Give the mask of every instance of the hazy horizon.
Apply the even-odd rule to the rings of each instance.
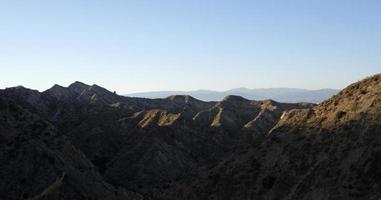
[[[243,89],[252,90],[262,90],[281,89],[286,89],[305,90],[309,91],[322,90],[340,90],[344,88],[328,88],[312,89],[298,88],[282,87],[264,88],[254,88],[240,87],[238,88],[232,88],[224,90],[220,90],[204,89],[186,90],[165,90],[151,91],[147,91],[137,92],[127,93],[127,95],[130,94],[150,93],[171,92],[204,92],[202,91],[209,92],[227,92],[231,90]]]
[[[64,87],[68,87],[69,85],[74,83],[76,82],[80,82],[91,86],[92,85],[97,85],[106,89],[110,91],[115,91],[119,93],[117,94],[124,95],[133,94],[144,93],[148,93],[153,92],[151,93],[162,92],[196,92],[200,91],[200,92],[204,91],[217,92],[226,92],[232,90],[242,89],[253,90],[259,90],[280,89],[289,89],[304,90],[308,91],[325,90],[340,90],[349,85],[347,85],[342,88],[320,88],[312,89],[300,87],[260,87],[256,88],[244,87],[228,88],[219,90],[203,88],[186,90],[150,90],[144,91],[124,92],[120,92],[112,89],[100,84],[96,83],[92,83],[76,80],[78,81],[74,81],[67,84],[63,84],[55,83],[51,85],[46,88],[41,89],[33,87],[33,86],[29,87],[28,85],[19,84],[15,85],[1,86],[0,89],[4,89],[9,88],[22,86],[23,87],[35,90],[37,90],[41,92],[45,91],[51,88],[55,85],[59,85]],[[360,79],[356,81],[360,81],[363,79]]]
[[[0,65],[2,70],[0,74],[0,88],[19,85],[43,91],[55,84],[66,86],[76,80],[91,84],[95,83],[120,94],[153,91],[187,91],[201,89],[222,91],[239,87],[256,88],[275,88],[279,87],[313,89],[330,88],[340,89],[354,82],[381,71],[381,2],[372,0],[364,1],[347,0],[327,1],[282,1],[278,0],[260,1],[218,1],[214,0],[178,1],[169,0],[157,1],[140,0],[136,1],[69,0],[64,1],[31,0],[27,1],[0,1]]]
[[[15,80],[15,84],[4,85],[0,85],[0,89],[4,89],[13,87],[22,86],[31,89],[37,90],[40,92],[42,92],[49,89],[55,85],[59,85],[64,87],[68,87],[71,84],[78,81],[86,84],[91,85],[95,84],[105,88],[110,91],[116,91],[118,94],[123,95],[143,93],[158,92],[187,92],[204,91],[221,92],[225,92],[230,90],[241,89],[258,90],[265,89],[263,90],[270,89],[299,89],[312,91],[329,89],[335,90],[339,90],[343,89],[353,83],[359,81],[363,80],[365,78],[376,74],[371,74],[367,75],[355,80],[348,81],[348,83],[339,88],[331,87],[314,88],[298,87],[277,86],[271,87],[246,87],[244,86],[231,88],[219,89],[199,88],[183,89],[185,90],[179,89],[174,89],[168,88],[153,90],[134,90],[134,88],[130,88],[133,90],[122,91],[116,90],[112,87],[108,87],[107,83],[103,85],[93,81],[89,82],[79,80],[75,80],[71,82],[66,81],[63,83],[53,82],[49,80],[45,82],[44,87],[36,87],[32,84],[19,84],[23,82],[22,80],[18,85]],[[5,81],[0,80],[1,83]],[[45,83],[51,83],[50,85]]]

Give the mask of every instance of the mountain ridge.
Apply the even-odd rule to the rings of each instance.
[[[272,99],[281,102],[287,102],[291,103],[302,102],[319,103],[325,100],[338,93],[341,90],[325,88],[325,89],[312,90],[293,88],[262,88],[256,89],[240,88],[237,88],[224,91],[203,90],[185,91],[162,91],[148,92],[134,93],[126,94],[125,96],[137,97],[148,98],[165,98],[169,96],[176,95],[189,95],[201,100],[206,101],[221,101],[225,97],[231,95],[241,96],[250,99],[263,100],[268,99]]]
[[[3,184],[22,188],[25,182],[32,184],[27,187],[25,197],[44,195],[46,191],[50,191],[44,199],[56,199],[60,194],[62,199],[105,199],[104,194],[109,194],[109,199],[225,199],[374,199],[381,197],[381,175],[379,163],[381,156],[381,139],[378,134],[381,129],[381,75],[376,75],[349,86],[331,98],[317,105],[309,103],[282,103],[272,100],[252,100],[236,95],[225,96],[221,101],[207,102],[185,95],[176,95],[163,99],[151,99],[120,96],[99,86],[76,82],[66,87],[56,85],[42,92],[21,87],[0,90],[0,149],[1,169],[6,169],[2,175]],[[19,169],[5,156],[31,148],[23,139],[9,136],[33,133],[26,141],[36,140],[53,148],[56,142],[68,144],[66,149],[54,149],[57,155],[64,155],[72,171],[50,163],[51,158],[39,155],[38,151],[33,151],[29,154],[17,154],[26,165],[45,167],[36,176],[46,176],[48,180],[26,179],[34,173],[18,174],[11,169]],[[0,197],[7,199],[18,199],[19,190],[0,190]],[[38,123],[21,114],[30,113],[36,116]],[[67,149],[75,149],[76,153],[64,154]],[[2,103],[2,99],[9,99],[12,103]],[[51,169],[57,169],[56,173],[51,173]],[[12,174],[13,180],[5,174]],[[7,144],[14,144],[11,149]]]
[[[379,169],[381,139],[380,135],[381,125],[381,75],[376,75],[349,86],[330,99],[312,108],[291,110],[285,112],[279,121],[259,144],[241,147],[217,164],[202,168],[187,178],[172,185],[164,199],[297,199],[377,199],[381,196],[380,189],[381,173]]]
[[[258,101],[250,100],[237,96],[227,96],[222,102],[205,102],[186,95],[176,95],[163,99],[155,99],[133,98],[120,96],[99,86],[76,82],[67,87],[55,86],[41,93],[24,88],[21,92],[10,87],[2,92],[6,97],[10,97],[25,107],[37,113],[55,125],[61,134],[65,135],[96,166],[108,182],[149,196],[156,195],[156,191],[161,191],[160,186],[168,183],[207,163],[216,162],[238,144],[246,143],[263,134],[258,132],[254,134],[248,131],[248,127],[257,130],[268,130],[271,126],[267,125],[279,120],[280,114],[289,108],[284,104],[271,101]],[[245,125],[254,119],[264,110],[270,106],[279,107],[270,122],[260,119],[261,123],[253,123],[245,129]],[[295,104],[291,107],[303,108],[312,106],[312,104]],[[28,101],[30,93],[34,93],[36,101]]]

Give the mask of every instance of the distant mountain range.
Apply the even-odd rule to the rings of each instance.
[[[126,96],[146,98],[165,98],[169,96],[176,95],[189,95],[195,98],[205,101],[220,101],[225,97],[231,95],[236,95],[241,96],[248,99],[257,100],[273,99],[273,100],[281,102],[290,102],[288,103],[302,102],[319,103],[331,97],[340,91],[336,89],[326,89],[312,90],[292,88],[273,88],[255,89],[241,88],[237,88],[225,91],[202,90],[186,91],[161,91],[149,92],[135,93],[127,94]]]

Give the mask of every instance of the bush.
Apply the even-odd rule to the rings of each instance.
[[[335,115],[336,119],[341,119],[346,113],[347,112],[341,111],[337,111]]]

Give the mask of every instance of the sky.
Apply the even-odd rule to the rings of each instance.
[[[66,0],[62,1],[42,0],[0,0],[0,88],[21,85],[43,91],[55,84],[66,86],[77,80],[90,84],[97,84],[119,93],[167,90],[190,90],[201,89],[224,90],[240,87],[256,88],[284,87],[314,89],[325,88],[342,88],[369,75],[381,72],[381,0],[321,0],[317,1],[305,0]]]

